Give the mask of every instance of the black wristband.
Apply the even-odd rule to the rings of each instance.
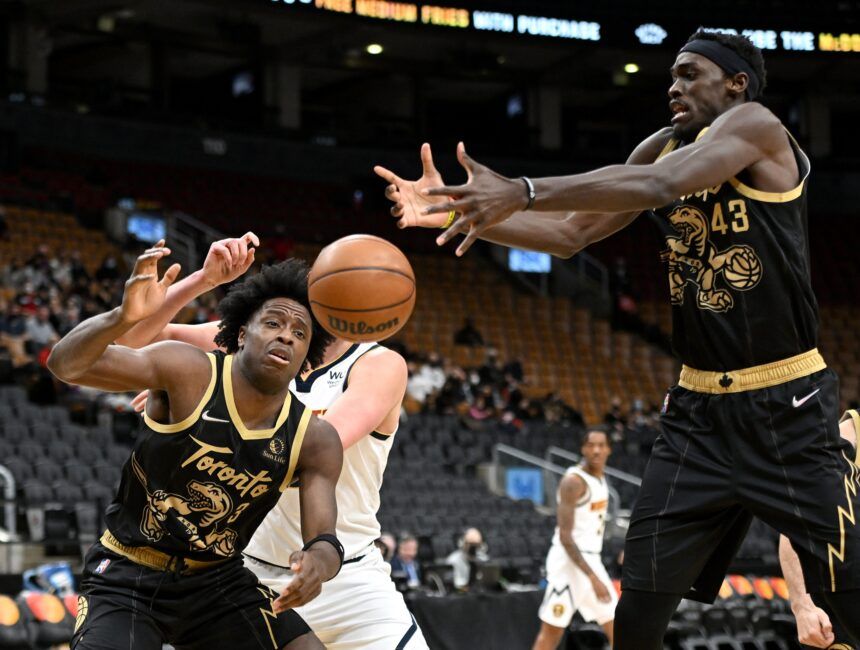
[[[329,534],[322,534],[306,542],[302,549],[304,551],[309,550],[311,546],[318,542],[325,542],[331,544],[335,549],[339,558],[339,564],[337,572],[328,579],[329,581],[337,575],[338,575],[343,565],[345,555],[345,551],[342,544],[335,535]]]
[[[536,193],[534,185],[530,178],[524,176],[520,178],[526,184],[527,200],[528,198],[527,206],[523,209],[526,211],[531,210],[534,205],[536,197]]]

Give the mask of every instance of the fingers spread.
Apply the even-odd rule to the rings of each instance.
[[[177,263],[171,266],[165,273],[160,283],[165,288],[169,287],[176,279],[181,269],[181,265]]]
[[[393,172],[381,166],[377,165],[378,166],[374,166],[373,171],[379,176],[390,183],[395,185],[402,184],[403,180]]]
[[[429,143],[423,143],[421,147],[420,154],[424,176],[428,176],[436,173],[436,169],[434,165],[431,148]]]

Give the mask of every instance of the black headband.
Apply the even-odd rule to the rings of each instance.
[[[731,76],[741,72],[746,73],[748,77],[748,85],[746,91],[749,100],[753,100],[758,97],[761,85],[761,80],[750,64],[733,50],[714,40],[696,39],[683,46],[678,53],[688,52],[695,53],[705,57],[717,65],[727,74]]]

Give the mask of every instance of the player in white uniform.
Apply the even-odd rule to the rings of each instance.
[[[608,434],[601,429],[589,429],[585,435],[581,449],[583,464],[570,468],[560,482],[558,493],[557,526],[546,561],[547,587],[539,612],[541,627],[532,650],[554,650],[558,645],[577,610],[586,621],[595,621],[602,626],[611,644],[613,639],[613,624],[617,595],[609,577],[601,561],[601,554],[609,494],[604,472],[607,459],[611,452]]]
[[[427,643],[390,577],[390,568],[374,544],[381,532],[376,515],[380,501],[379,493],[388,456],[394,440],[407,379],[406,361],[397,353],[377,344],[355,344],[336,338],[327,348],[324,364],[294,382],[291,388],[299,398],[336,428],[345,449],[343,469],[336,490],[338,509],[337,535],[345,549],[345,561],[340,573],[326,585],[318,597],[297,610],[329,650],[427,650]],[[250,233],[243,238],[226,240],[213,245],[202,270],[173,285],[165,302],[169,306],[137,332],[132,332],[138,345],[165,338],[183,340],[208,350],[213,348],[217,322],[193,327],[167,324],[186,302],[247,269],[257,239]],[[298,490],[288,489],[257,531],[246,549],[246,563],[268,586],[285,595],[276,600],[276,607],[291,606],[294,590],[286,588],[302,577],[290,570],[290,555],[303,546]]]

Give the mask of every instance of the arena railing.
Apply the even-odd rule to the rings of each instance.
[[[4,511],[4,528],[13,539],[17,535],[16,512],[14,502],[16,491],[16,485],[15,480],[11,472],[4,466],[0,464],[0,479],[3,483],[3,497],[5,502]]]

